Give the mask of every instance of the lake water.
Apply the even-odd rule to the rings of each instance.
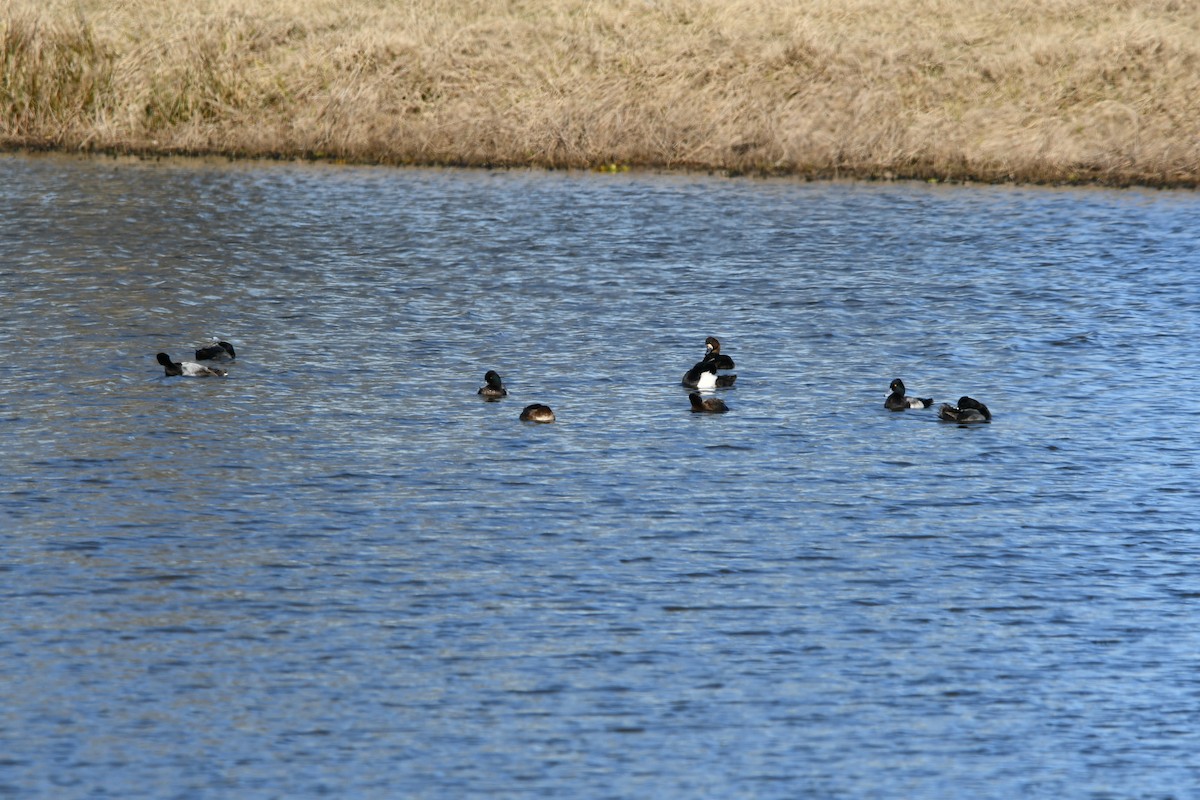
[[[1193,193],[789,182],[682,176],[416,170],[0,156],[0,522],[0,797],[41,798],[503,797],[508,798],[1182,798],[1200,788],[1200,525],[1198,301],[1200,195]],[[702,356],[705,336],[718,335],[739,373],[724,416],[691,415],[680,375]],[[992,408],[993,423],[970,427],[938,422],[935,409],[890,413],[881,407],[892,377],[939,403],[969,393]],[[165,378],[155,353],[184,357],[212,335],[234,342],[239,356],[224,379]],[[510,397],[486,404],[475,394],[489,368],[503,375]],[[519,423],[519,409],[535,401],[555,407],[556,425]]]

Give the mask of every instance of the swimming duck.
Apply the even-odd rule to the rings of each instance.
[[[715,388],[718,384],[718,378],[726,376],[718,376],[715,360],[707,355],[704,360],[696,364],[684,374],[681,383],[686,388],[707,390]]]
[[[507,395],[507,390],[503,387],[501,376],[493,370],[488,370],[485,375],[485,379],[486,385],[480,388],[477,393],[479,395],[490,401],[499,399]]]
[[[195,358],[198,360],[209,360],[228,361],[237,358],[233,345],[225,341],[218,341],[213,344],[200,348],[195,351]]]
[[[734,369],[734,363],[732,358],[720,352],[720,342],[714,337],[709,336],[706,340],[706,353],[704,359],[696,364],[683,376],[682,385],[686,387],[705,390],[717,387],[731,387],[737,379],[737,375],[718,375],[717,371],[721,369]]]
[[[691,405],[691,411],[694,413],[725,413],[730,411],[724,401],[719,398],[712,398],[702,399],[700,392],[690,392],[689,397]]]
[[[710,336],[705,339],[706,345],[706,355],[710,355],[716,357],[717,361],[717,368],[726,370],[735,369],[735,364],[731,357],[720,352],[721,344],[715,337]]]
[[[895,378],[890,385],[891,393],[885,401],[885,408],[894,411],[900,411],[911,408],[929,408],[933,402],[932,398],[919,398],[906,396],[904,382],[899,378]]]
[[[946,403],[939,408],[939,418],[946,421],[961,423],[971,423],[990,422],[992,415],[988,408],[982,403],[967,396],[959,397],[957,406]]]
[[[172,362],[168,354],[161,352],[157,354],[157,362],[164,367],[166,376],[204,377],[212,376],[222,377],[227,374],[225,370],[192,362]]]
[[[542,423],[550,423],[555,422],[556,418],[554,413],[550,407],[543,404],[535,404],[527,405],[520,414],[519,420]]]

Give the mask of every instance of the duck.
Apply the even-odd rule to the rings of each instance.
[[[731,357],[720,352],[720,341],[710,335],[706,340],[706,350],[705,357],[691,368],[683,377],[681,383],[686,388],[706,390],[718,387],[731,387],[737,379],[737,375],[719,375],[717,371],[722,369],[726,370],[734,368],[734,362]]]
[[[694,391],[689,394],[689,398],[691,405],[691,411],[694,413],[727,413],[729,409],[725,402],[719,398],[712,398],[702,399],[701,394]]]
[[[905,395],[905,386],[901,378],[895,378],[890,385],[891,393],[886,399],[884,405],[887,410],[900,411],[911,408],[917,409],[928,408],[933,404],[933,398],[923,398],[909,397]]]
[[[692,389],[711,390],[717,386],[721,378],[727,378],[731,376],[718,376],[715,360],[707,355],[704,360],[696,364],[684,374],[681,382],[684,387]],[[730,381],[724,385],[729,385],[733,382]]]
[[[228,361],[236,359],[236,354],[233,345],[226,341],[217,341],[213,344],[197,349],[194,356],[198,360],[207,360]]]
[[[192,362],[173,362],[167,353],[161,352],[157,354],[157,362],[164,367],[166,376],[207,377],[211,376],[223,377],[227,374],[225,370]]]
[[[717,368],[727,370],[734,369],[736,365],[730,356],[721,353],[721,345],[719,341],[716,337],[710,336],[705,339],[706,349],[706,354],[713,356],[717,359]]]
[[[968,396],[961,396],[956,406],[944,402],[939,410],[939,416],[941,420],[958,423],[975,423],[990,422],[992,417],[990,410],[982,403]]]
[[[490,401],[499,399],[508,395],[502,383],[501,377],[495,370],[488,370],[485,375],[485,379],[486,385],[480,388],[477,393],[479,395]]]
[[[520,420],[525,421],[541,423],[551,423],[556,421],[556,417],[552,409],[548,406],[543,404],[536,403],[526,406],[520,413]]]

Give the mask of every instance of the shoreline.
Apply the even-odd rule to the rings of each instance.
[[[897,8],[878,0],[842,0],[806,9],[782,0],[609,0],[527,0],[500,5],[413,0],[383,5],[366,0],[255,0],[201,0],[185,9],[160,0],[134,0],[116,6],[97,0],[9,0],[0,16],[0,151],[55,152],[154,158],[181,156],[395,166],[659,171],[819,180],[839,180],[1200,189],[1200,38],[1200,8],[1179,8],[1169,0],[1015,2],[998,11],[989,0],[932,0],[914,8]]]
[[[0,147],[0,157],[51,158],[124,161],[146,163],[171,161],[245,165],[264,164],[397,169],[461,170],[601,174],[637,174],[679,176],[695,175],[728,179],[775,180],[811,183],[916,184],[965,187],[992,187],[1163,192],[1192,192],[1200,189],[1200,179],[1171,182],[1154,182],[1090,180],[1060,181],[1003,179],[987,180],[969,176],[931,177],[897,175],[853,174],[846,170],[821,172],[738,170],[704,167],[610,164],[593,167],[547,166],[536,164],[405,163],[365,159],[360,160],[275,153],[264,155],[231,154],[216,152],[176,152],[164,150],[77,150],[55,147],[11,147]]]

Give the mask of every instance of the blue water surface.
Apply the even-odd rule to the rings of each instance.
[[[1195,193],[738,180],[692,175],[489,172],[0,156],[0,527],[0,795],[21,798],[409,797],[570,798],[1187,798],[1200,788],[1200,505],[1197,331],[1200,198]],[[715,334],[738,365],[725,416],[693,415],[679,380]],[[888,413],[882,405],[893,377],[938,404],[971,394],[992,408],[993,423],[967,427],[937,421],[937,409]],[[154,359],[159,350],[181,359],[213,335],[238,347],[226,379],[167,378]],[[503,375],[510,397],[488,404],[475,394],[489,368]],[[554,406],[555,425],[517,421],[532,401]]]

